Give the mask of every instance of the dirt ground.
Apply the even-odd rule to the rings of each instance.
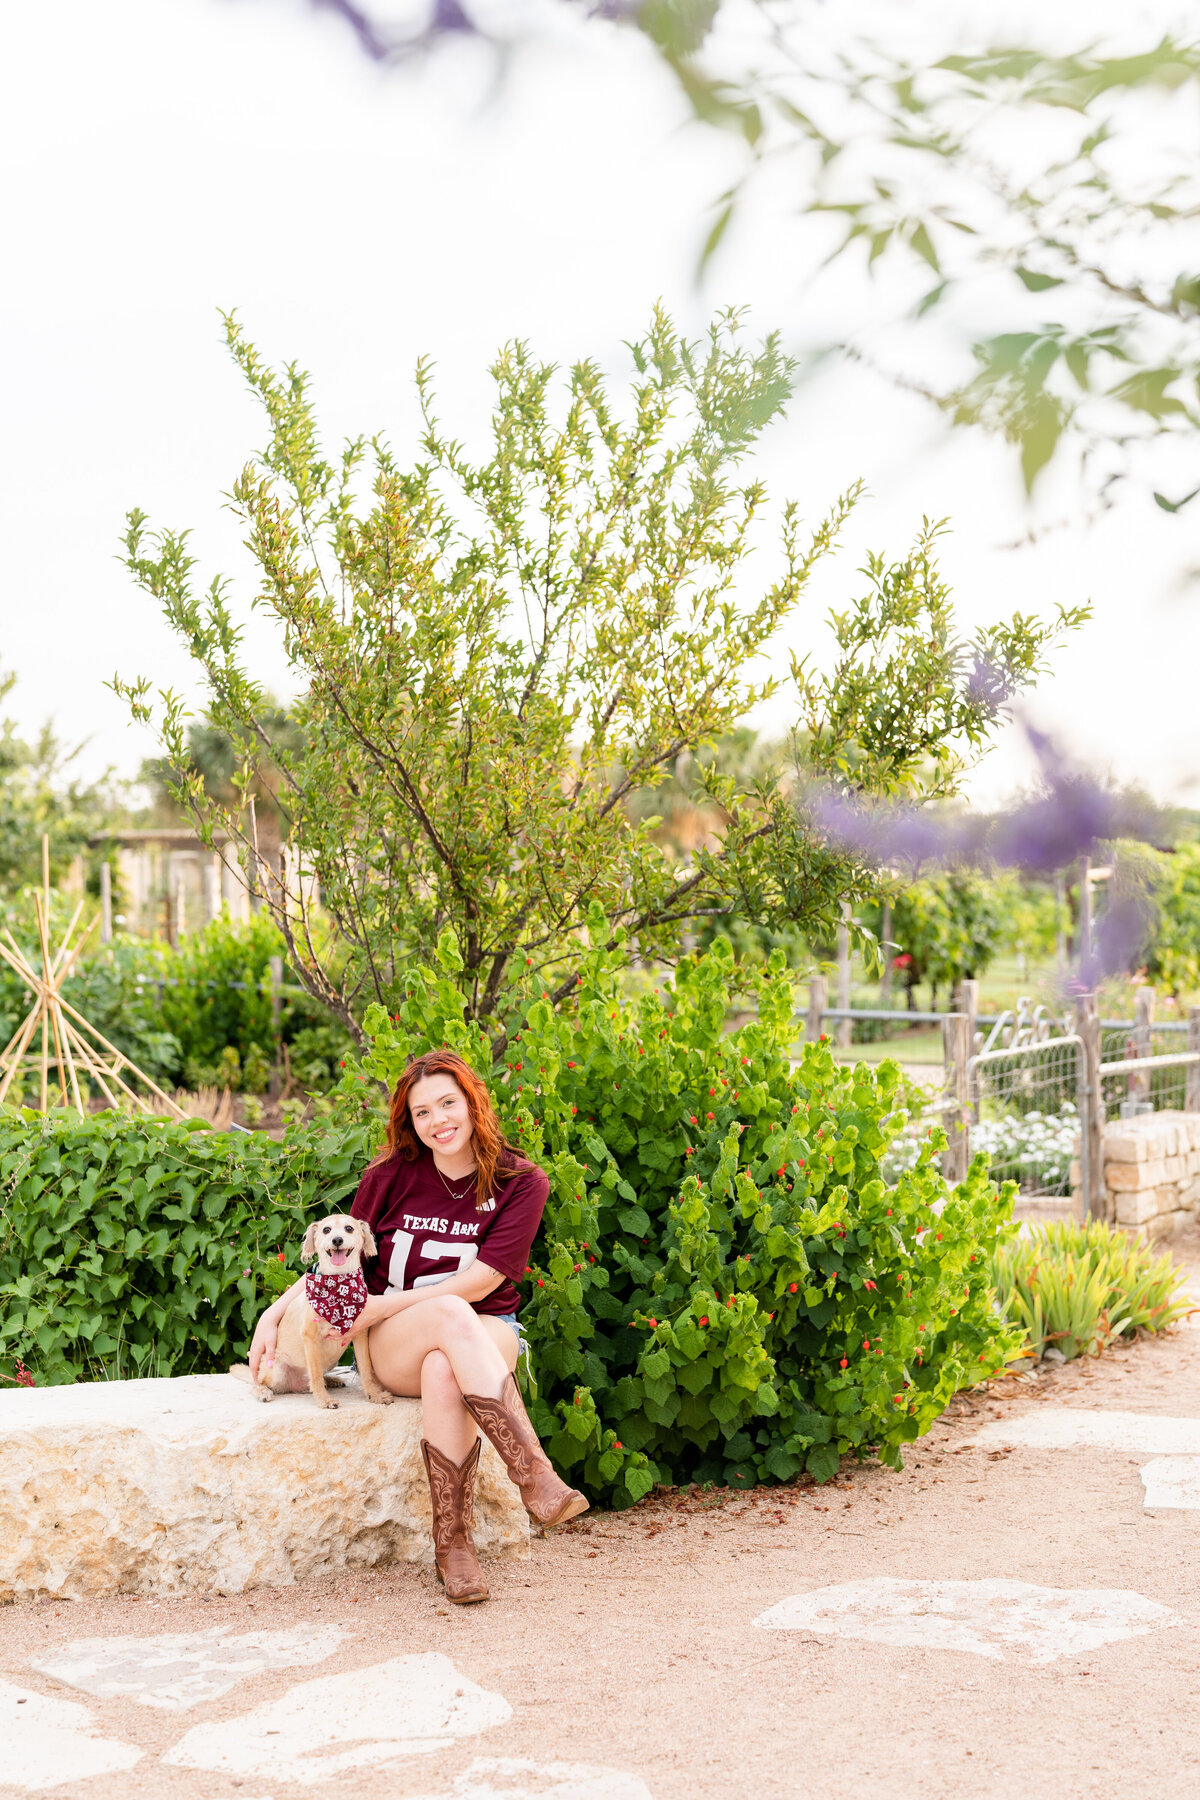
[[[354,1800],[455,1794],[454,1781],[478,1756],[598,1765],[640,1778],[652,1800],[727,1800],[732,1793],[768,1800],[997,1800],[1045,1794],[1056,1800],[1110,1800],[1115,1792],[1192,1800],[1199,1792],[1200,1512],[1146,1513],[1139,1473],[1145,1454],[968,1447],[979,1424],[1049,1404],[1200,1417],[1200,1328],[1193,1322],[1164,1337],[961,1400],[914,1450],[903,1474],[863,1466],[827,1487],[658,1499],[622,1515],[594,1515],[533,1544],[531,1561],[488,1564],[494,1597],[482,1607],[447,1608],[429,1570],[406,1565],[296,1589],[205,1601],[115,1601],[11,1607],[0,1613],[0,1674],[27,1691],[83,1701],[102,1731],[147,1752],[135,1769],[53,1790],[108,1800],[276,1800],[303,1792]],[[54,1644],[99,1635],[282,1627],[339,1622],[353,1635],[327,1669],[366,1669],[386,1657],[440,1650],[466,1676],[510,1702],[511,1720],[442,1752],[308,1786],[167,1768],[155,1760],[197,1722],[231,1718],[321,1673],[320,1668],[263,1673],[183,1715],[69,1691],[28,1668]],[[1003,1577],[1059,1588],[1129,1589],[1172,1610],[1170,1627],[1046,1664],[753,1627],[752,1620],[779,1600],[819,1587],[872,1576],[972,1580]],[[1200,1242],[1182,1247],[1200,1295]]]

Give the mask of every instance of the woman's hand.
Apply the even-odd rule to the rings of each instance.
[[[278,1319],[273,1305],[260,1318],[256,1326],[249,1353],[248,1362],[252,1380],[258,1382],[260,1364],[265,1359],[267,1370],[273,1366],[278,1335]]]
[[[295,1284],[275,1301],[261,1316],[256,1326],[248,1358],[252,1380],[257,1381],[260,1366],[265,1356],[266,1366],[269,1370],[274,1362],[277,1344],[279,1324],[291,1301],[305,1284],[302,1276]]]

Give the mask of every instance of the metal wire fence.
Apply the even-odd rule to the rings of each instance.
[[[941,1016],[944,1066],[931,1076],[883,1165],[889,1180],[914,1164],[930,1131],[942,1124],[950,1141],[942,1162],[947,1178],[961,1181],[972,1157],[983,1152],[994,1181],[1015,1181],[1025,1196],[1075,1197],[1081,1211],[1102,1216],[1105,1207],[1103,1129],[1109,1120],[1171,1110],[1200,1115],[1200,1008],[1191,1007],[1189,1019],[1154,1019],[1154,992],[1140,990],[1134,1020],[1099,1020],[1094,998],[1083,997],[1066,1013],[1023,1001],[1009,1012],[984,1018],[974,1009],[975,983],[964,983],[959,993],[963,1011]],[[810,1040],[831,1023],[848,1027],[860,1014],[826,1007],[823,983],[814,982],[806,1024]],[[873,1023],[886,1014],[861,1014]]]
[[[968,1155],[986,1154],[993,1179],[998,1182],[1015,1181],[1025,1193],[1062,1196],[1070,1192],[1070,1173],[1079,1127],[1078,1103],[1081,1085],[1082,1040],[1072,1032],[1037,1041],[977,1052],[967,1066]]]

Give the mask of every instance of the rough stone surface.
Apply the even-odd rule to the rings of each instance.
[[[1172,1509],[1200,1511],[1200,1455],[1178,1455],[1158,1458],[1143,1467],[1140,1473],[1145,1490],[1144,1503],[1147,1510]]]
[[[1187,1457],[1200,1456],[1200,1418],[1058,1406],[1043,1404],[1035,1411],[985,1423],[967,1440],[970,1445],[991,1448],[998,1446],[1072,1450],[1084,1448],[1138,1454]]]
[[[878,1576],[817,1589],[785,1599],[752,1621],[762,1628],[855,1638],[891,1646],[959,1650],[999,1661],[1014,1656],[1037,1665],[1091,1651],[1109,1643],[1144,1634],[1173,1620],[1169,1609],[1128,1590],[1058,1589],[1005,1579],[959,1580],[920,1580]]]
[[[155,1634],[148,1637],[116,1636],[76,1640],[58,1652],[29,1666],[59,1683],[105,1700],[127,1696],[140,1704],[171,1712],[183,1711],[224,1695],[243,1681],[264,1671],[319,1663],[334,1654],[350,1635],[337,1625],[299,1626],[286,1630],[231,1634],[223,1627],[192,1634]]]
[[[1146,1238],[1172,1237],[1200,1219],[1200,1115],[1171,1109],[1110,1123],[1103,1132],[1102,1157],[1108,1216],[1121,1226]],[[1078,1162],[1071,1164],[1071,1183],[1078,1190],[1079,1176]]]
[[[389,1560],[431,1560],[430,1503],[420,1452],[420,1402],[398,1399],[391,1407],[371,1407],[354,1383],[342,1391],[338,1411],[320,1411],[308,1395],[282,1396],[265,1405],[232,1376],[214,1375],[0,1391],[0,1602],[47,1595],[71,1598],[118,1592],[160,1596],[286,1586],[310,1577]],[[518,1494],[487,1443],[480,1461],[476,1538],[481,1554],[528,1554],[528,1522]]]
[[[436,1793],[420,1796],[417,1800],[651,1800],[650,1790],[639,1777],[620,1769],[574,1763],[537,1763],[527,1758],[477,1758],[445,1788]]]
[[[17,1788],[32,1791],[55,1788],[62,1794],[80,1794],[79,1783],[107,1774],[128,1770],[140,1760],[144,1752],[135,1746],[99,1736],[91,1711],[79,1704],[18,1687],[0,1679],[0,1781],[6,1789]]]
[[[354,1670],[293,1686],[281,1697],[240,1716],[210,1721],[194,1727],[163,1758],[164,1763],[240,1779],[250,1776],[310,1786],[320,1785],[324,1794],[336,1793],[336,1780],[352,1770],[391,1764],[448,1748],[456,1741],[508,1722],[513,1710],[503,1696],[482,1687],[460,1673],[445,1654],[427,1653],[400,1657],[371,1668]]]

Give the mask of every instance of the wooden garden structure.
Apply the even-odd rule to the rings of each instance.
[[[81,1078],[94,1083],[110,1106],[119,1107],[123,1100],[145,1113],[187,1117],[179,1106],[66,999],[62,990],[98,920],[76,935],[84,903],[81,899],[56,950],[51,949],[51,900],[48,837],[42,837],[42,887],[32,895],[40,950],[40,969],[28,958],[7,928],[0,939],[0,956],[19,976],[34,997],[30,1010],[0,1056],[0,1104],[5,1100],[16,1075],[32,1066],[39,1071],[40,1110],[48,1110],[52,1085],[59,1090],[62,1105],[84,1114],[87,1109]]]

